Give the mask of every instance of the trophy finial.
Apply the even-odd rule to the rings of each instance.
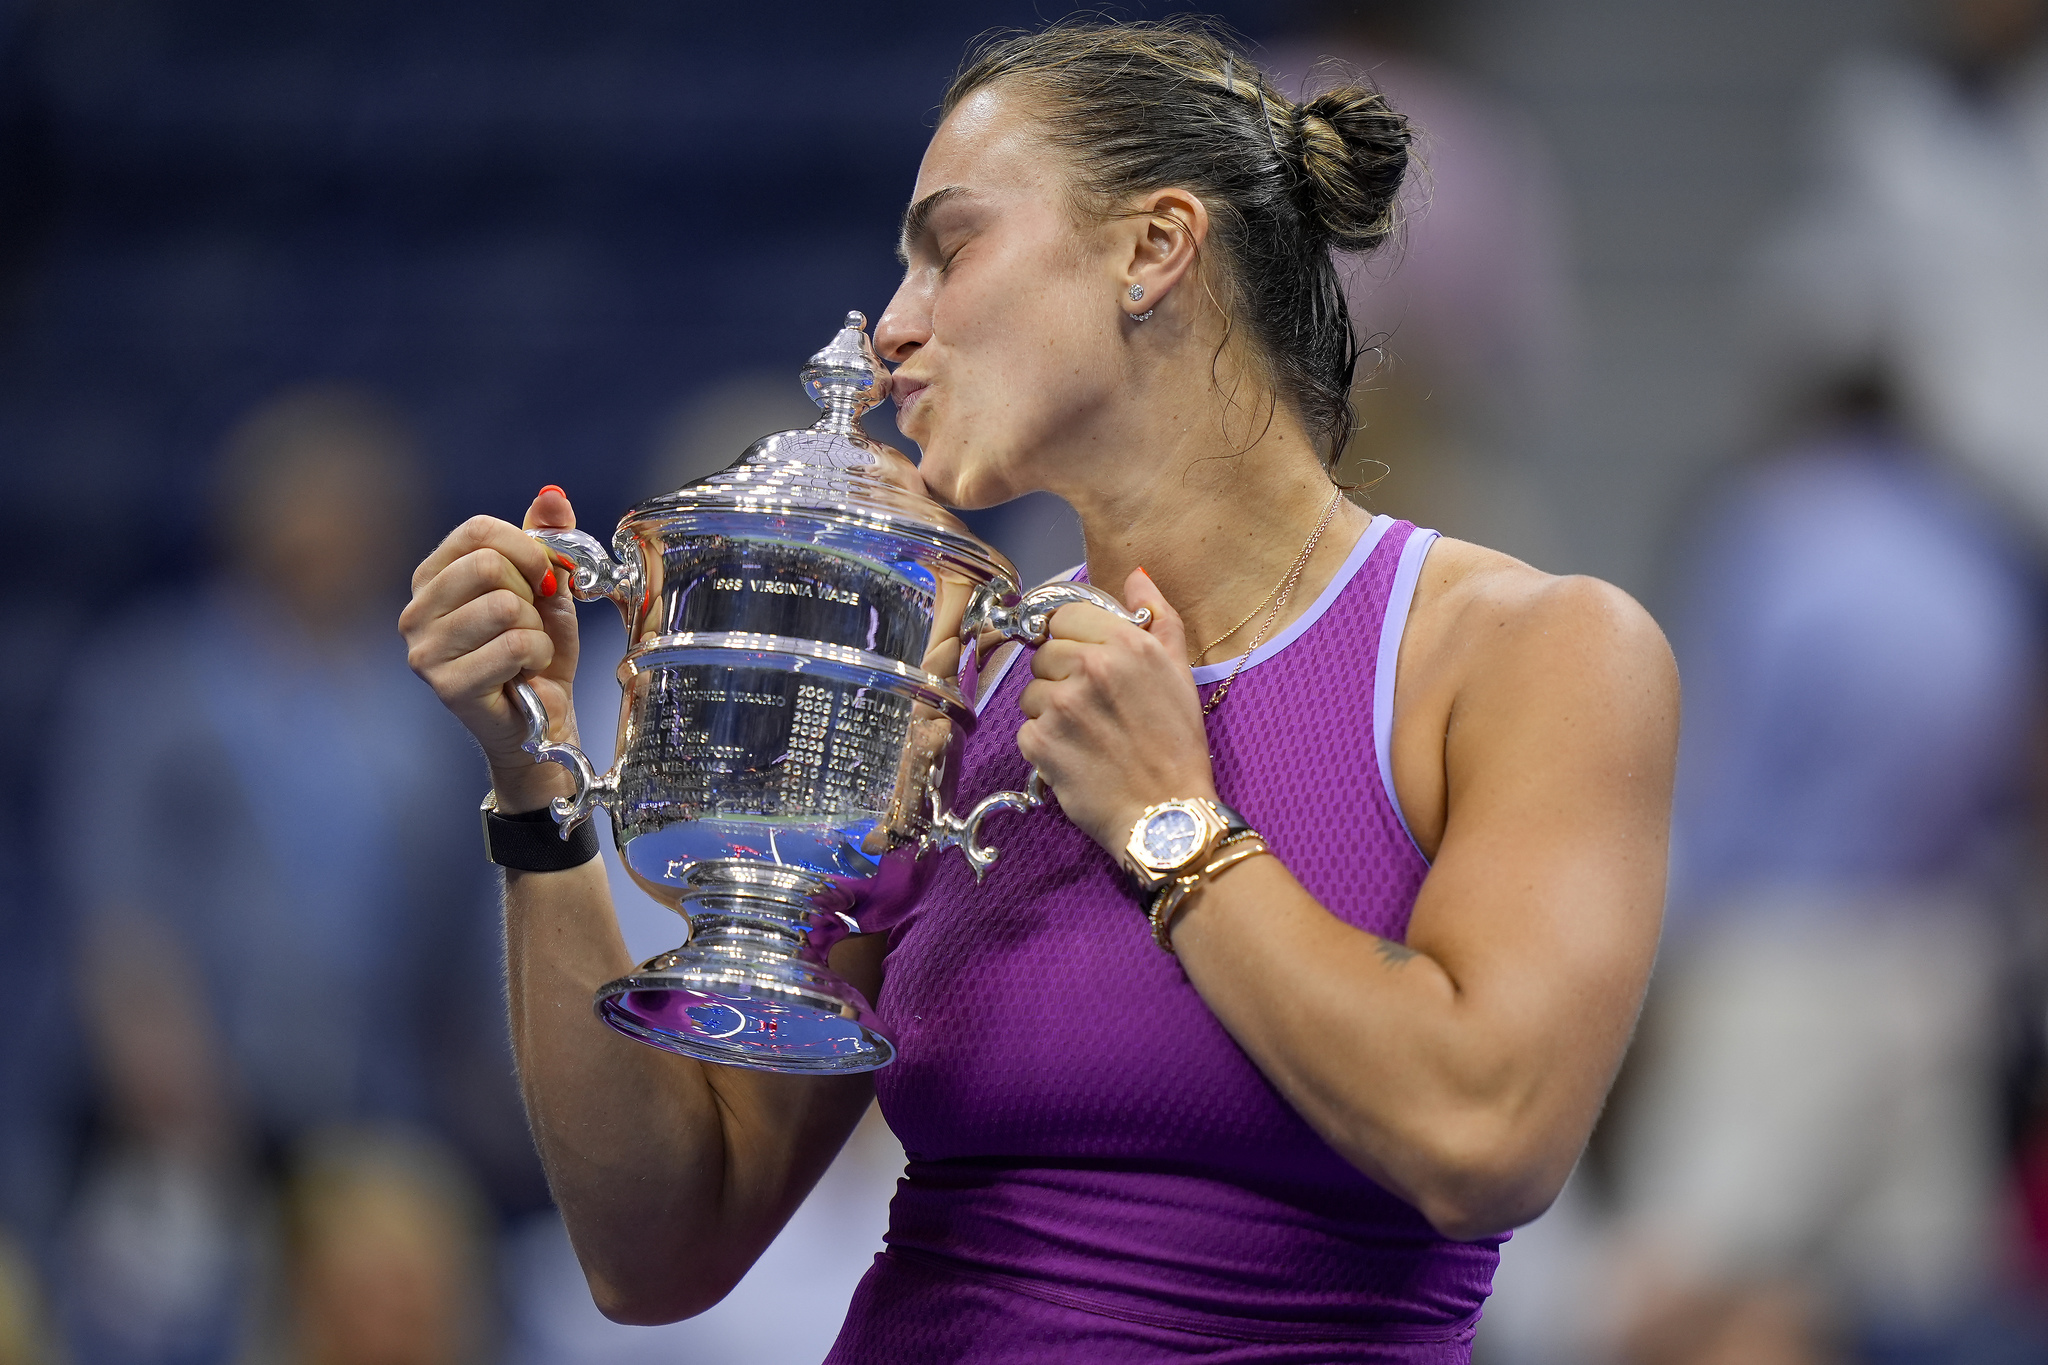
[[[889,377],[865,331],[867,320],[859,311],[848,311],[843,326],[826,347],[811,357],[800,373],[806,391],[824,412],[814,429],[847,434],[857,430],[860,415],[880,402],[888,391]]]

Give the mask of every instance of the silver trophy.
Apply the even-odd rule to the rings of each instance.
[[[979,832],[993,810],[1031,811],[1046,795],[1035,772],[1025,792],[996,792],[962,815],[951,808],[981,662],[997,637],[1040,643],[1058,606],[1086,601],[1141,626],[1148,619],[1088,585],[1058,581],[1021,593],[1013,565],[930,498],[908,457],[865,436],[858,419],[887,393],[888,379],[855,312],[842,329],[802,370],[802,383],[824,412],[813,427],[765,436],[722,472],[634,507],[618,525],[611,556],[585,532],[533,531],[567,569],[576,598],[615,601],[629,629],[614,769],[600,776],[577,746],[546,740],[547,714],[529,685],[514,688],[529,725],[528,752],[571,769],[576,793],[552,803],[564,836],[600,805],[609,811],[618,853],[635,883],[688,920],[689,941],[600,989],[594,1007],[609,1025],[650,1045],[717,1063],[796,1073],[859,1072],[887,1065],[894,1053],[861,993],[827,966],[828,950],[846,935],[885,929],[915,900],[938,852],[958,845],[979,878],[998,857]]]

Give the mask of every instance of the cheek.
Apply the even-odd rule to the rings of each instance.
[[[955,277],[932,302],[933,336],[943,350],[943,382],[918,411],[911,433],[923,449],[925,477],[934,494],[960,507],[988,506],[1042,486],[1046,461],[1056,461],[1064,436],[1098,410],[1101,398],[1121,385],[1123,357],[1114,326],[1122,320],[1115,298],[1095,299],[1072,258],[1054,251],[1020,251]]]
[[[1113,337],[1090,325],[1071,290],[1040,282],[982,299],[962,298],[947,301],[958,321],[950,332],[955,341],[958,383],[949,385],[934,413],[933,427],[952,426],[957,434],[1002,448],[1039,442],[1087,403],[1092,392],[1119,384],[1122,359]]]

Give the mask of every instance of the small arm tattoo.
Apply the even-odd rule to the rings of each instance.
[[[1418,955],[1416,951],[1399,942],[1387,939],[1379,939],[1376,945],[1377,952],[1390,967],[1399,967]]]

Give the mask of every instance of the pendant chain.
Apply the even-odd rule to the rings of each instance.
[[[1265,638],[1290,599],[1321,537],[1327,528],[1343,495],[1343,488],[1337,488],[1319,521],[1308,537],[1298,557],[1273,592],[1237,625],[1202,650],[1202,654],[1240,630],[1263,608],[1271,606],[1264,623],[1246,651],[1238,659],[1235,666],[1203,706],[1203,715],[1208,716],[1221,704],[1238,675]]]
[[[1280,588],[1276,583],[1275,588],[1232,627],[1216,637],[1198,651],[1194,662],[1199,665],[1216,646],[1233,637],[1248,624],[1271,603]]]

